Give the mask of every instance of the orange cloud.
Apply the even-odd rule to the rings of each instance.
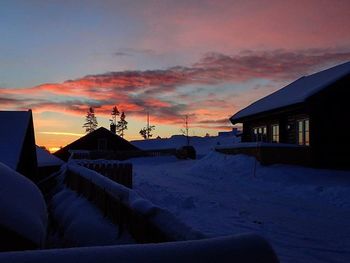
[[[204,119],[220,119],[232,115],[237,108],[233,106],[231,100],[232,92],[222,91],[211,91],[211,93],[195,90],[192,86],[201,86],[216,85],[222,83],[243,83],[250,80],[263,79],[274,81],[284,81],[291,80],[301,75],[322,67],[350,59],[350,51],[330,49],[309,49],[290,51],[283,50],[261,51],[246,51],[232,56],[218,53],[209,53],[190,67],[174,67],[161,70],[127,71],[113,72],[95,75],[90,75],[73,80],[68,80],[62,83],[48,83],[33,87],[17,89],[0,89],[0,104],[3,108],[20,109],[32,108],[36,112],[54,111],[72,115],[82,115],[89,106],[95,107],[98,112],[108,115],[112,106],[117,104],[121,111],[140,119],[144,117],[145,111],[151,111],[155,122],[168,124],[181,122],[181,116],[188,114],[195,116],[193,120],[199,122]],[[184,93],[179,94],[180,87]]]

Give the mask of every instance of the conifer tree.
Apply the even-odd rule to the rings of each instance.
[[[112,114],[112,119],[110,119],[111,122],[116,125],[117,123],[116,119],[118,115],[119,117],[120,113],[117,107],[118,106],[114,106],[112,110],[111,116]]]
[[[94,112],[94,108],[92,107],[90,107],[85,118],[85,122],[82,127],[85,128],[86,133],[90,133],[97,129],[98,123]]]
[[[127,126],[128,122],[126,120],[126,116],[124,112],[122,112],[120,116],[120,119],[117,123],[116,128],[117,134],[123,138],[124,136],[124,131],[127,130]]]

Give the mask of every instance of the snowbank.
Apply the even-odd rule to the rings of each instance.
[[[0,253],[0,263],[18,263],[16,262],[37,263],[49,262],[54,263],[92,263],[129,262],[138,263],[159,262],[176,263],[180,262],[184,263],[203,262],[217,262],[224,263],[228,262],[265,263],[274,263],[279,262],[268,243],[263,239],[254,235],[243,235],[241,236],[234,236],[211,239],[192,241],[163,243],[157,244],[96,247],[53,250],[32,251],[12,253]]]
[[[214,237],[251,232],[257,233],[267,238],[271,243],[282,262],[331,262],[335,260],[339,262],[349,262],[350,254],[350,230],[349,226],[350,218],[350,172],[308,168],[289,165],[279,165],[263,166],[252,157],[244,155],[226,155],[215,152],[211,152],[201,159],[184,161],[173,158],[136,158],[129,161],[133,163],[134,177],[134,189],[155,204],[168,209],[186,224],[208,236]]]
[[[195,137],[197,136],[190,137],[190,145],[196,149],[197,155],[203,155],[207,153],[219,145],[225,145],[229,147],[240,141],[240,138],[233,135],[218,136],[202,137]],[[165,149],[170,148],[178,148],[183,146],[187,144],[187,140],[185,136],[181,135],[175,135],[170,138],[160,139],[138,140],[131,142],[133,145],[143,150]]]
[[[46,235],[47,217],[46,205],[43,197],[39,189],[31,181],[2,163],[0,163],[0,225],[6,227],[28,239],[40,246],[44,244]]]
[[[117,226],[113,224],[101,214],[101,212],[88,201],[84,198],[80,197],[74,192],[66,188],[62,188],[59,192],[54,195],[50,203],[51,207],[52,215],[62,232],[64,242],[63,246],[67,247],[82,246],[110,245],[119,244],[126,244],[135,243],[129,235],[124,231],[122,236]]]

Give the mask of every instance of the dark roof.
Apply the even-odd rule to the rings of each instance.
[[[27,132],[28,128],[32,119],[32,113],[29,109],[29,111],[0,111],[0,121],[1,125],[0,134],[0,161],[16,171],[20,160],[23,146]]]
[[[68,145],[54,153],[54,155],[65,161],[67,161],[70,155],[69,150],[83,150],[94,151],[98,150],[98,139],[107,139],[108,143],[108,149],[106,150],[113,151],[121,151],[138,150],[138,148],[134,146],[126,140],[103,127],[101,127],[96,130],[90,133],[89,133]]]
[[[255,102],[233,115],[229,120],[233,123],[237,123],[243,118],[272,110],[277,110],[277,109],[305,102],[306,99],[326,88],[338,80],[350,74],[350,61],[311,75],[302,77],[281,89]]]

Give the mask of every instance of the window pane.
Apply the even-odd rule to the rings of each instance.
[[[307,118],[305,121],[305,131],[309,131],[309,121]]]
[[[305,134],[305,145],[309,145],[309,131],[306,131]]]

